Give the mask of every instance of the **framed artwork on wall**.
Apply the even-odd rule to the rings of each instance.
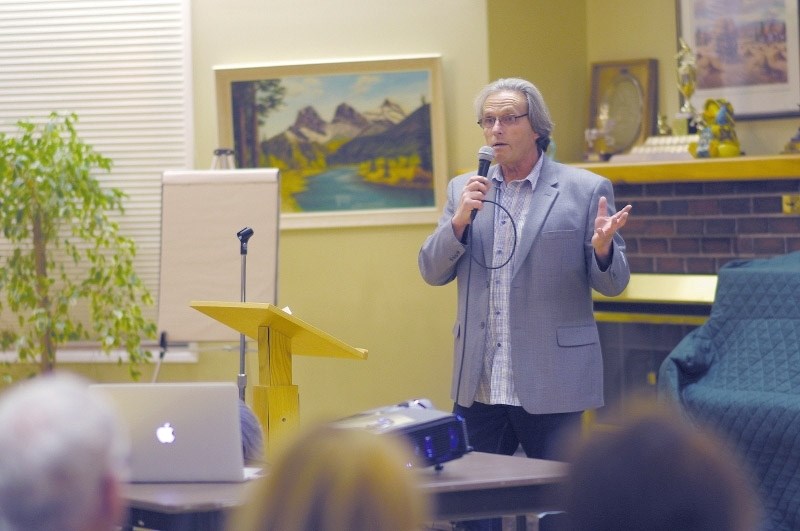
[[[732,105],[737,119],[763,119],[800,116],[800,57],[798,35],[798,0],[753,0],[746,2],[732,2],[724,0],[677,0],[679,35],[694,53],[696,65],[696,85],[693,99],[697,108],[701,108],[707,99],[726,98]]]
[[[657,70],[658,63],[656,59],[639,59],[635,60],[600,62],[591,64],[591,89],[587,135],[587,142],[592,139],[603,143],[592,147],[599,153],[608,156],[629,151],[633,147],[644,142],[647,137],[655,133],[657,121]]]
[[[447,172],[440,55],[245,66],[215,67],[220,146],[232,146],[237,168],[273,167],[280,170],[281,204],[281,228],[305,228],[422,223],[436,222],[441,209]]]

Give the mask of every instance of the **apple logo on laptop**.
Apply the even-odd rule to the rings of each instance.
[[[174,428],[168,422],[156,429],[156,436],[159,442],[168,444],[174,442],[175,440]]]

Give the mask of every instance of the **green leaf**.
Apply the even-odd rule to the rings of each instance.
[[[137,364],[150,360],[141,350],[141,341],[155,337],[156,325],[142,317],[141,308],[153,304],[152,296],[139,280],[133,266],[136,249],[133,241],[121,234],[119,224],[108,217],[110,213],[122,214],[125,194],[119,189],[103,187],[94,175],[98,172],[112,170],[112,161],[97,152],[80,138],[76,126],[79,117],[73,113],[63,115],[53,112],[41,126],[33,121],[19,121],[17,134],[0,134],[0,230],[10,246],[10,252],[0,258],[0,306],[15,315],[17,326],[10,330],[0,330],[3,345],[15,345],[21,362],[41,358],[45,369],[55,358],[55,349],[64,342],[78,339],[95,341],[110,348],[125,347],[130,360],[129,368],[132,378],[140,374]],[[90,319],[87,327],[74,315],[77,306],[90,307]],[[64,261],[82,265],[66,267]]]

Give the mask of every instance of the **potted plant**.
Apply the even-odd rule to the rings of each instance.
[[[142,346],[142,339],[155,338],[156,324],[144,317],[142,307],[153,304],[152,297],[134,270],[135,245],[131,239],[120,234],[119,225],[107,216],[111,212],[123,213],[124,192],[114,188],[102,187],[93,173],[99,170],[109,171],[113,163],[79,138],[76,129],[77,115],[52,113],[46,123],[38,125],[30,121],[18,121],[18,135],[0,134],[0,241],[4,240],[9,249],[0,256],[0,311],[14,319],[10,326],[0,326],[0,349],[16,351],[19,362],[33,363],[38,359],[40,372],[54,368],[58,346],[76,340],[97,342],[107,356],[115,349],[124,349],[128,355],[130,373],[135,380],[139,375],[139,364],[150,359],[152,354]]]

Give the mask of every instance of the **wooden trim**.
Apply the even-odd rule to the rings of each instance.
[[[615,183],[645,183],[744,180],[800,179],[800,155],[790,155],[757,156],[699,159],[688,161],[673,161],[616,163],[588,163],[575,165],[606,177]]]
[[[603,322],[665,324],[684,325],[700,325],[706,322],[709,316],[697,314],[704,313],[703,307],[710,307],[713,303],[716,289],[717,275],[664,274],[632,274],[628,285],[622,293],[615,297],[608,297],[595,292],[591,293],[596,303],[603,303],[594,313],[597,320]],[[680,313],[681,305],[686,313]]]
[[[630,303],[651,303],[708,305],[713,304],[717,280],[717,275],[667,274],[641,274],[633,273],[627,287],[621,294],[615,297],[608,297],[593,291],[592,297],[596,301]]]
[[[631,323],[637,323],[667,325],[694,325],[699,326],[703,324],[708,320],[708,316],[696,316],[665,314],[643,313],[607,312],[594,312],[595,318],[598,322]]]

